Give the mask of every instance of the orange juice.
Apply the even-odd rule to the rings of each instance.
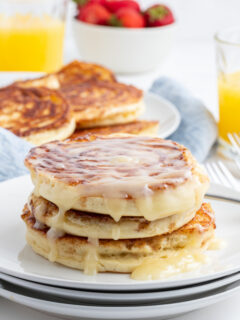
[[[0,14],[0,71],[36,71],[51,72],[61,68],[63,61],[63,50],[64,28],[64,22],[46,15],[47,16],[38,17],[30,15],[18,15],[8,17]]]
[[[240,132],[240,72],[224,75],[219,77],[218,85],[219,97],[219,133],[222,138],[227,139],[227,132]]]

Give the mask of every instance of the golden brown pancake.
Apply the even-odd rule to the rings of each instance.
[[[142,91],[130,85],[121,84],[117,82],[112,72],[105,68],[97,65],[75,61],[67,65],[57,72],[37,79],[32,79],[25,81],[18,81],[13,85],[25,88],[32,87],[46,87],[58,90],[71,106],[78,128],[88,128],[100,126],[127,123],[135,120],[140,116],[144,109],[143,100],[143,95]]]
[[[90,239],[74,236],[67,234],[59,234],[57,238],[55,233],[46,226],[37,224],[35,219],[31,214],[26,204],[22,217],[27,227],[27,241],[35,252],[48,259],[57,262],[66,266],[82,270],[86,269],[87,265],[94,264],[98,272],[131,272],[143,262],[143,260],[149,257],[163,257],[179,250],[184,249],[199,249],[206,246],[209,241],[214,237],[215,221],[214,214],[210,204],[205,203],[190,222],[174,232],[158,236],[141,239],[109,240],[99,240],[99,244],[94,244],[94,239]],[[93,249],[92,256],[90,254]]]
[[[209,184],[209,180],[204,169],[199,165],[188,150],[175,142],[158,138],[123,135],[94,136],[90,135],[76,141],[55,142],[31,149],[24,163],[30,171],[35,189],[34,193],[56,204],[62,212],[72,209],[110,215],[116,222],[123,216],[142,216],[151,221],[192,210],[197,211],[201,205],[205,193]]]
[[[18,136],[23,138],[37,145],[57,139],[65,139],[71,135],[75,128],[75,122],[72,116],[69,105],[61,95],[56,91],[45,88],[21,88],[13,86],[9,86],[0,89],[0,126],[11,131]]]
[[[183,213],[160,219],[153,221],[149,221],[141,217],[136,217],[124,216],[117,222],[113,220],[110,216],[74,210],[68,210],[64,215],[60,221],[57,219],[58,211],[59,210],[56,205],[41,197],[36,197],[33,193],[29,199],[29,209],[37,221],[46,225],[63,231],[66,233],[83,237],[95,237],[101,239],[112,239],[116,240],[121,239],[144,238],[169,233],[181,227],[190,221],[195,215],[196,211],[183,212]]]
[[[114,74],[108,69],[102,66],[95,64],[90,63],[82,62],[76,60],[72,62],[63,67],[61,70],[56,73],[56,75],[60,84],[60,87],[68,86],[69,85],[78,84],[89,81],[89,80],[94,81],[99,81],[116,82],[116,79]]]
[[[72,108],[77,123],[77,127],[82,128],[100,126],[105,123],[109,125],[129,122],[134,120],[143,112],[143,104],[142,99],[143,95],[142,91],[132,86],[119,83],[115,83],[100,81],[88,81],[90,82],[65,86],[59,89],[64,98],[67,100]]]
[[[157,134],[159,123],[158,121],[137,120],[133,122],[124,124],[100,127],[88,129],[76,129],[74,133],[68,138],[71,140],[77,140],[82,137],[86,135],[106,135],[119,133],[146,136],[156,136]]]
[[[53,89],[58,89],[67,86],[77,85],[83,83],[90,81],[103,81],[116,82],[114,74],[108,69],[98,65],[89,63],[81,62],[76,60],[66,65],[56,73],[48,74],[39,78],[35,79],[31,79],[23,81],[18,81],[13,84],[24,88],[30,87],[47,87]]]

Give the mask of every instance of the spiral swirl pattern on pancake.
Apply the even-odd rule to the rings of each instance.
[[[59,83],[61,87],[67,86],[69,85],[82,83],[90,80],[99,81],[97,80],[103,81],[116,82],[116,79],[114,75],[111,71],[106,68],[102,67],[102,66],[90,63],[75,61],[74,61],[64,67],[59,71],[56,73]]]
[[[36,195],[41,196],[54,203],[65,210],[73,209],[111,215],[116,222],[123,216],[142,216],[151,221],[191,210],[196,211],[200,206],[208,185],[208,179],[203,168],[198,165],[188,150],[182,146],[172,141],[163,140],[159,138],[142,137],[126,135],[95,136],[91,135],[75,141],[53,142],[31,150],[24,162],[29,169],[35,188]]]
[[[64,86],[59,89],[61,93],[70,104],[74,113],[76,120],[79,124],[79,126],[83,126],[85,121],[96,120],[100,121],[108,117],[119,114],[141,112],[143,107],[141,102],[142,96],[142,91],[132,86],[119,83],[114,83],[102,81],[88,81],[88,82],[76,84],[69,84],[68,86]]]
[[[95,187],[98,188],[100,183],[106,196],[106,192],[113,193],[112,187],[123,185],[117,196],[137,198],[137,196],[144,195],[152,190],[163,189],[173,185],[180,185],[192,176],[190,159],[187,159],[187,149],[172,141],[168,141],[157,138],[153,138],[129,136],[112,136],[104,137],[92,136],[83,138],[75,142],[56,142],[47,144],[31,150],[26,160],[26,165],[33,168],[37,173],[46,173],[52,175],[56,178],[72,185],[87,185],[87,189]],[[132,190],[129,190],[129,185]]]
[[[68,138],[73,141],[77,141],[80,137],[80,140],[83,136],[90,135],[105,135],[121,133],[124,134],[130,134],[142,136],[157,136],[158,127],[159,125],[158,121],[137,120],[137,121],[132,122],[124,124],[115,125],[98,127],[97,128],[85,129],[78,129]]]
[[[34,141],[34,136],[43,133],[45,134],[45,140],[41,143],[50,141],[47,136],[49,134],[55,133],[57,138],[61,130],[62,138],[67,138],[74,130],[75,124],[71,114],[69,105],[60,94],[55,91],[45,88],[20,88],[16,86],[9,86],[4,88],[0,89],[0,126],[1,126],[11,131],[18,136],[31,140],[31,137]]]

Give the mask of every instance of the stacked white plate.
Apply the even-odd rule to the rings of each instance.
[[[209,263],[205,264],[198,272],[185,273],[178,277],[155,281],[139,281],[131,280],[129,275],[107,273],[94,276],[88,276],[77,270],[70,269],[50,262],[37,255],[26,245],[25,236],[25,227],[20,218],[21,211],[32,188],[29,176],[24,176],[0,184],[1,211],[0,236],[0,296],[10,299],[16,302],[47,313],[73,319],[149,319],[154,318],[165,319],[204,307],[227,298],[240,288],[240,243],[239,239],[240,217],[240,205],[228,202],[210,201],[216,213],[217,225],[217,237],[225,241],[225,248],[209,252]]]

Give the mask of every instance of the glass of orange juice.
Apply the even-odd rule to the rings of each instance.
[[[63,47],[66,11],[67,7],[67,0],[0,0],[0,71],[28,71],[51,72],[61,68],[63,61]]]
[[[235,28],[230,28],[219,32],[215,35],[217,59],[218,77],[219,112],[219,136],[227,140],[227,133],[240,132],[240,27]]]

